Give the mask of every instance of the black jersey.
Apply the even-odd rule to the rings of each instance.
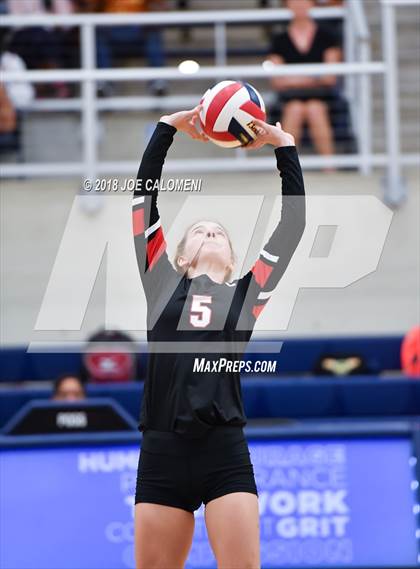
[[[157,206],[158,184],[167,152],[173,140],[177,128],[159,121],[142,158],[137,177],[142,186],[133,195],[133,230],[138,266],[147,301],[147,336],[149,348],[148,367],[140,413],[139,430],[151,429],[163,431],[173,431],[190,439],[201,436],[214,426],[226,424],[244,426],[246,422],[241,393],[240,374],[235,363],[241,360],[256,321],[287,266],[300,240],[305,224],[304,184],[295,146],[276,148],[275,154],[282,179],[283,202],[281,219],[252,268],[241,278],[220,285],[205,274],[191,278],[176,271],[167,257],[165,240]],[[194,371],[195,359],[205,358],[207,368]],[[222,357],[232,364],[221,371],[216,367]],[[210,370],[207,362],[217,362]]]

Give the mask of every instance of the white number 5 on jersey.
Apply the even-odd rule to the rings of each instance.
[[[211,308],[206,305],[211,304],[212,300],[212,296],[200,295],[193,295],[192,300],[190,314],[190,322],[192,326],[197,327],[204,328],[210,323],[211,319]]]

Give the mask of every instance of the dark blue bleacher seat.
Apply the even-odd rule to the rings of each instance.
[[[402,340],[402,336],[387,336],[383,337],[355,337],[286,339],[279,353],[267,354],[257,353],[256,346],[273,339],[251,341],[245,359],[275,359],[277,363],[276,375],[283,374],[301,374],[310,373],[319,357],[327,353],[357,353],[364,357],[372,373],[379,374],[384,370],[400,370],[400,349]],[[25,346],[0,349],[0,382],[10,382],[46,380],[53,379],[63,372],[70,373],[79,373],[81,366],[81,356],[77,353],[56,352],[46,353],[26,352]],[[147,354],[140,354],[140,380],[144,379],[146,372]]]

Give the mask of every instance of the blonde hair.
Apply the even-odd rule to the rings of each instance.
[[[178,273],[183,274],[185,271],[179,266],[178,261],[179,257],[184,254],[185,246],[187,239],[188,234],[191,229],[198,221],[188,226],[184,233],[184,234],[177,246],[175,254],[173,261],[175,267]],[[221,223],[217,222],[218,225],[223,228],[226,234],[230,247],[231,253],[232,265],[234,265],[236,260],[236,256],[234,252],[232,243],[229,235],[225,227]],[[233,268],[227,268],[225,275],[224,282],[227,282],[231,280],[233,271]],[[188,273],[189,267],[186,272]]]

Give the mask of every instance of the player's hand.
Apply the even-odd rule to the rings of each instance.
[[[280,122],[277,122],[276,125],[271,125],[259,119],[255,118],[253,121],[257,136],[255,140],[243,147],[246,149],[257,149],[267,144],[274,146],[275,148],[285,146],[294,146],[295,142],[294,138],[291,134],[284,131],[281,126]]]
[[[190,110],[177,112],[170,115],[165,115],[160,118],[160,122],[164,122],[173,126],[179,131],[184,132],[192,138],[206,142],[210,139],[206,135],[200,128],[199,114],[203,106],[199,105]]]

